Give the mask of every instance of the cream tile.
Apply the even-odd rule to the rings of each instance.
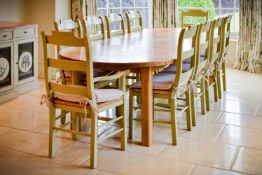
[[[4,107],[0,107],[0,126],[3,126],[12,128],[28,130],[32,130],[44,124],[48,124],[49,122],[49,118],[48,114],[35,112],[21,109],[15,108],[14,107],[11,111],[9,107],[3,106]]]
[[[19,130],[14,129],[6,134],[0,136],[0,146],[2,147],[6,147],[15,150],[27,153],[44,156],[46,157],[48,154],[48,144],[49,138],[47,135],[37,134],[36,133]],[[66,140],[58,138],[56,138],[56,145],[57,150],[63,147],[69,146],[70,140]]]
[[[224,124],[228,124],[232,125],[241,126],[245,127],[252,128],[262,129],[262,119],[261,117],[257,117],[248,115],[242,115],[234,113],[225,113],[219,118],[218,123]]]
[[[222,114],[222,112],[218,111],[209,111],[204,115],[199,114],[201,113],[197,113],[196,119],[198,120],[196,121],[207,122],[214,123],[219,119]]]
[[[225,143],[234,145],[243,146],[262,149],[262,130],[258,129],[253,129],[235,126],[229,125],[227,125],[219,137],[217,141],[221,143]]]
[[[241,175],[240,173],[229,171],[218,169],[208,167],[198,166],[194,169],[194,170],[191,175]]]
[[[191,128],[193,129],[190,131],[182,130],[178,130],[178,134],[180,137],[184,137],[189,138],[201,140],[214,141],[216,141],[218,136],[222,131],[225,126],[226,125],[212,123],[202,122],[198,122],[196,126]]]
[[[64,165],[52,159],[39,157],[30,155],[23,153],[13,151],[0,158],[0,171],[2,175],[35,175],[33,174],[42,175],[61,175],[59,174],[68,175],[80,175],[87,174],[87,175],[93,171],[91,170],[86,168]]]
[[[232,100],[222,100],[221,107],[221,111],[233,113],[243,114],[250,115],[255,115],[258,107],[258,104],[254,102],[253,103],[249,102],[250,103],[238,101]]]
[[[242,147],[232,168],[233,170],[244,173],[251,174],[262,174],[262,167],[261,169],[262,163],[262,150],[251,149],[249,148],[244,148]]]
[[[256,116],[258,116],[262,117],[262,105],[259,105],[259,106],[256,112]],[[261,97],[261,99],[262,99],[262,98]],[[262,103],[262,102],[261,101],[261,103]]]
[[[57,151],[55,159],[62,162],[72,165],[80,165],[89,160],[90,156],[90,143],[86,142],[83,142],[75,141],[68,146]],[[103,149],[100,147],[98,147],[98,153]]]
[[[237,147],[235,146],[223,144],[219,144],[212,142],[201,141],[190,139],[183,138],[179,138],[177,146],[169,145],[166,147],[162,153],[160,153],[159,157],[178,161],[189,162],[189,163],[220,168],[229,170],[232,164],[237,151]]]
[[[4,127],[0,127],[0,135],[4,134],[12,130],[11,128]]]
[[[168,160],[156,158],[157,157],[146,156],[139,154],[138,154],[127,152],[111,150],[104,150],[99,154],[98,159],[98,169],[102,170],[103,171],[115,173],[120,174],[136,175],[140,174],[147,175],[159,175],[159,174],[163,175],[167,174],[167,175],[171,174],[176,175],[176,174],[181,175],[185,175],[190,173],[194,167],[194,165],[186,163],[179,162]]]

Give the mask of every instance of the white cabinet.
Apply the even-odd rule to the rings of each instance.
[[[16,97],[22,94],[37,88],[38,86],[37,76],[38,74],[38,54],[37,47],[38,41],[37,34],[38,32],[37,25],[21,25],[21,23],[10,23],[10,28],[5,22],[5,28],[1,27],[1,22],[0,25],[0,103],[7,101]]]

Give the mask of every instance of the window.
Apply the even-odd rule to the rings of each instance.
[[[231,29],[232,32],[238,32],[239,30],[239,0],[178,0],[178,7],[179,23],[177,24],[180,24],[181,16],[181,11],[186,9],[193,8],[201,8],[208,11],[209,15],[209,19],[213,19],[216,17],[220,17],[229,14],[233,14],[232,24]],[[187,19],[184,20],[193,20],[189,18]]]
[[[107,15],[109,13],[122,13],[133,10],[140,11],[142,15],[143,19],[143,27],[148,29],[150,21],[149,8],[149,0],[97,0],[97,14],[103,16]]]

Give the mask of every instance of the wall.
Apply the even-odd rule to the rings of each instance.
[[[19,0],[0,0],[0,21],[15,21],[13,22],[19,21],[23,21],[24,17],[24,8],[22,8],[23,6],[23,1]]]

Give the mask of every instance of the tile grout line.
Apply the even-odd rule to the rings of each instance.
[[[232,163],[230,167],[230,169],[231,171],[237,159],[240,152],[241,147],[240,145],[237,149],[237,150],[233,159],[232,158]]]

